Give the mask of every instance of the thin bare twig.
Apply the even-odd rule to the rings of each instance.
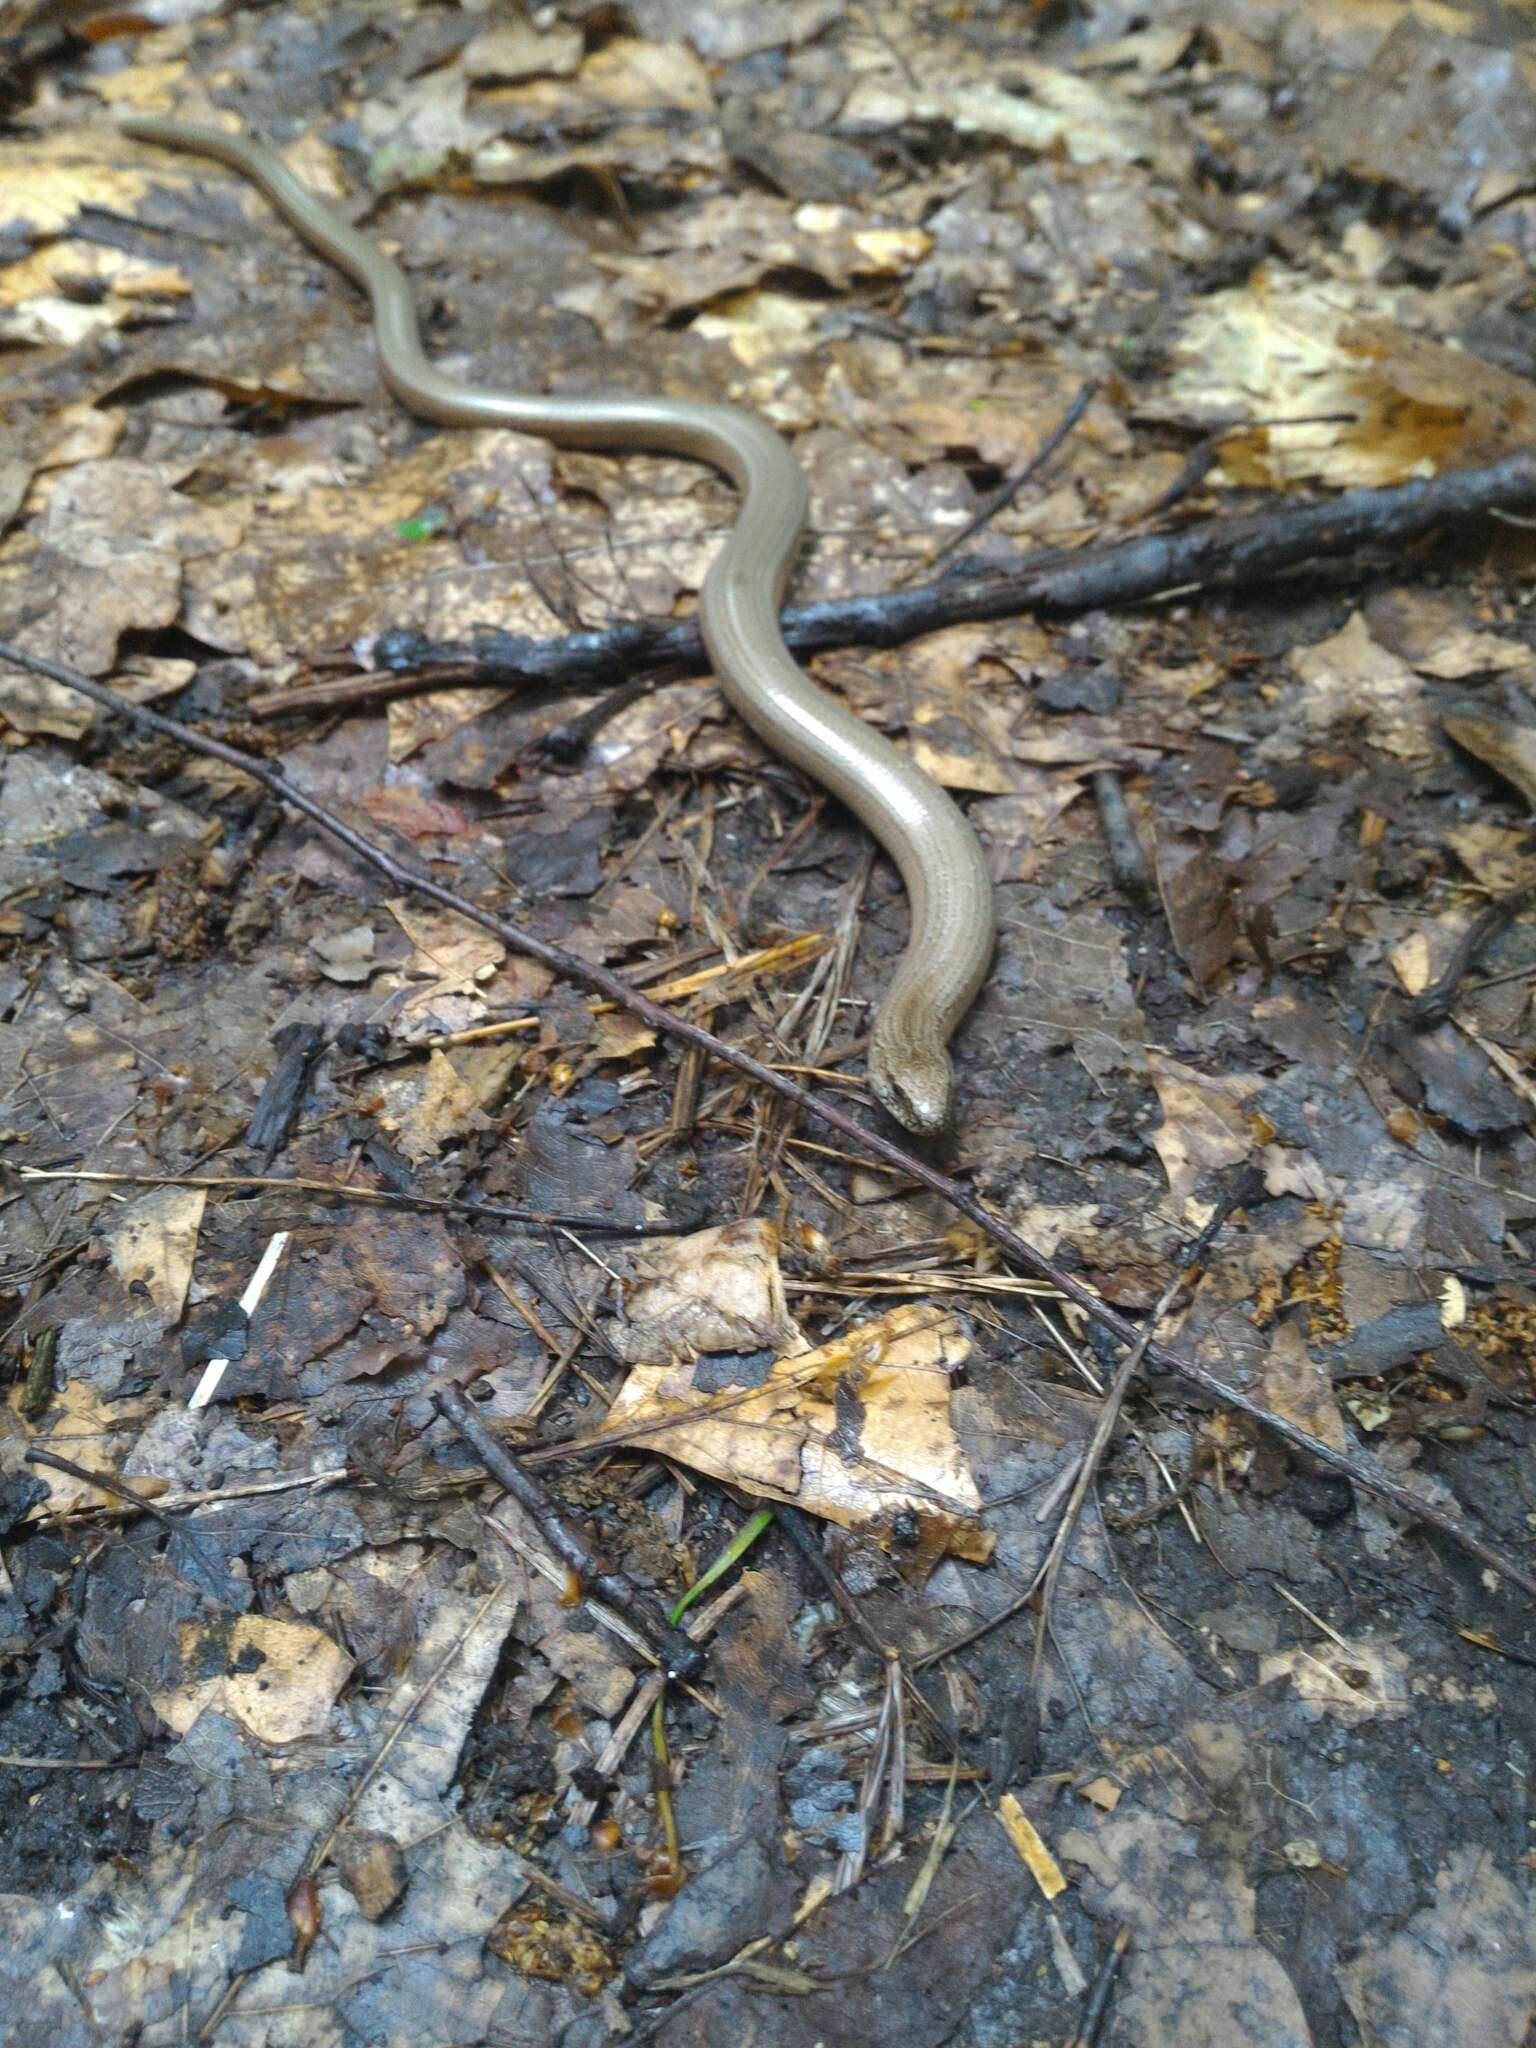
[[[1048,1551],[1030,1590],[1039,1589],[1040,1617],[1031,1676],[1031,1685],[1037,1688],[1046,1637],[1050,1631],[1055,1590],[1070,1541],[1116,1425],[1131,1384],[1155,1335],[1187,1280],[1191,1268],[1203,1256],[1234,1210],[1263,1190],[1262,1178],[1252,1173],[1236,1175],[1193,1242],[1186,1247],[1173,1274],[1153,1308],[1136,1343],[1125,1352],[1103,1400],[1090,1440],[1081,1458],[1069,1498]]]
[[[76,1169],[46,1169],[23,1166],[14,1169],[23,1181],[61,1181],[144,1186],[184,1186],[229,1190],[261,1189],[315,1193],[344,1201],[445,1213],[541,1228],[566,1227],[633,1237],[676,1234],[675,1224],[662,1225],[538,1211],[459,1198],[442,1198],[414,1192],[371,1188],[314,1177],[245,1175],[215,1176],[168,1172],[144,1174]]]
[[[121,1758],[96,1759],[88,1758],[72,1758],[64,1759],[6,1753],[0,1753],[0,1767],[25,1770],[60,1771],[101,1771],[127,1768],[138,1763],[140,1753],[133,1753]]]
[[[1067,438],[1082,418],[1098,389],[1097,381],[1090,379],[1084,383],[1058,422],[1031,457],[984,501],[976,513],[955,533],[951,535],[933,552],[924,566],[930,570],[954,553],[1011,506],[1024,487],[1041,469]]]
[[[1449,1019],[1462,983],[1494,943],[1536,900],[1536,883],[1524,884],[1495,899],[1480,912],[1457,943],[1441,975],[1406,1005],[1406,1016],[1412,1028],[1420,1030],[1438,1027]]]
[[[1079,2028],[1070,2048],[1096,2048],[1108,2010],[1110,1999],[1122,1959],[1130,1944],[1131,1930],[1128,1924],[1122,1924],[1118,1929],[1106,1953],[1087,1996]]]

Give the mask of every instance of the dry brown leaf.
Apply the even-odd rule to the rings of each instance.
[[[447,993],[478,994],[506,956],[503,941],[454,912],[425,908],[406,898],[394,898],[386,905],[416,949],[405,971],[410,979],[437,977],[430,985],[408,999],[405,1009],[419,1008]]]
[[[699,57],[680,38],[645,41],[622,34],[598,41],[570,77],[562,38],[552,34],[541,74],[470,97],[471,71],[462,59],[435,76],[413,81],[370,106],[364,119],[383,144],[369,177],[377,190],[422,176],[453,155],[467,159],[476,178],[489,185],[545,181],[581,168],[604,180],[638,177],[670,182],[699,171],[720,172],[726,165],[709,74]],[[562,145],[543,141],[543,134],[581,133],[571,114],[579,107],[595,140]]]
[[[1402,1926],[1367,1929],[1355,1954],[1341,1972],[1340,1984],[1364,2039],[1383,2048],[1421,2048],[1421,2044],[1477,2044],[1477,2048],[1522,2048],[1536,2015],[1536,1934],[1526,1890],[1503,1871],[1491,1850],[1478,1841],[1456,1849],[1434,1876],[1434,1899],[1414,1911]]]
[[[896,431],[894,448],[915,461],[973,452],[985,462],[1010,471],[1034,458],[1080,391],[1080,377],[1067,365],[960,358],[919,359],[903,364],[882,424],[885,437]],[[1056,527],[1082,530],[1085,503],[1070,480],[1038,493],[1032,491],[999,515],[996,523],[1009,534]],[[1102,398],[1089,403],[1071,445],[1113,457],[1129,453],[1125,421]],[[1031,634],[1044,638],[1039,628],[1020,621]],[[957,522],[969,512],[948,515]]]
[[[626,1321],[613,1335],[622,1355],[636,1363],[693,1356],[703,1352],[795,1351],[804,1349],[804,1338],[787,1312],[776,1229],[761,1218],[751,1218],[699,1232],[631,1254],[636,1276],[626,1307]]]
[[[1098,1775],[1077,1788],[1081,1795],[1089,1800],[1103,1812],[1112,1813],[1125,1795],[1125,1786],[1104,1775]]]
[[[181,271],[104,246],[67,239],[50,244],[0,270],[0,340],[23,345],[73,347],[98,334],[144,318],[145,302],[187,297],[191,288]]]
[[[1465,928],[1465,919],[1456,915],[1439,921],[1436,944],[1432,947],[1428,934],[1422,928],[1411,933],[1391,951],[1391,963],[1404,990],[1411,996],[1419,995],[1435,977],[1434,954],[1447,959]]]
[[[1474,34],[1474,17],[1461,9],[1446,9],[1447,20],[1433,27],[1416,11],[1405,14],[1362,72],[1339,88],[1316,122],[1311,140],[1330,167],[1432,196],[1449,218],[1464,218],[1481,186],[1500,175],[1526,179],[1536,139],[1536,110],[1517,50],[1504,38]]]
[[[1248,1158],[1257,1143],[1245,1104],[1264,1084],[1258,1075],[1209,1076],[1154,1050],[1148,1050],[1148,1068],[1163,1111],[1164,1122],[1152,1135],[1152,1142],[1164,1166],[1172,1196],[1181,1201],[1190,1195],[1203,1175],[1237,1164]]]
[[[1292,1322],[1284,1322],[1275,1330],[1262,1366],[1260,1396],[1265,1406],[1340,1451],[1348,1449],[1349,1439],[1335,1394],[1329,1369],[1312,1358],[1301,1330]]]
[[[470,831],[470,819],[458,807],[418,787],[395,783],[379,786],[365,793],[362,799],[362,807],[375,822],[414,838],[456,837]]]
[[[273,462],[261,480],[265,516],[252,520],[236,552],[230,536],[187,567],[184,625],[207,644],[269,660],[351,643],[378,629],[383,591],[387,591],[390,621],[442,638],[464,637],[479,623],[544,635],[559,623],[508,564],[513,557],[548,554],[539,508],[550,487],[550,450],[540,442],[503,430],[432,435],[402,456],[373,463],[364,483],[317,484],[308,452],[298,446],[291,470]],[[438,708],[411,720],[402,705],[391,705],[391,757],[395,760],[498,700],[500,693],[479,692],[446,723],[439,697],[420,701]],[[483,523],[496,508],[490,560],[468,565],[454,529],[462,523]],[[193,376],[208,374],[190,347],[165,365]],[[330,396],[325,386],[299,372],[294,385],[307,398]],[[424,515],[441,518],[441,530],[413,538]],[[206,520],[213,508],[201,501],[187,508]]]
[[[167,1186],[139,1196],[117,1212],[103,1234],[114,1269],[126,1287],[143,1289],[157,1308],[174,1320],[184,1307],[208,1192],[202,1188]]]
[[[451,1054],[433,1048],[424,1072],[419,1069],[407,1076],[386,1075],[378,1088],[387,1107],[378,1122],[395,1133],[400,1152],[415,1164],[435,1156],[453,1139],[488,1127],[485,1113],[502,1095],[523,1050],[515,1038],[480,1046],[456,1047]]]
[[[931,251],[932,239],[925,231],[904,224],[875,224],[864,209],[825,203],[799,205],[770,194],[736,192],[699,200],[684,213],[645,227],[638,251],[600,251],[594,260],[624,287],[618,306],[609,303],[605,325],[617,333],[635,304],[643,304],[653,316],[703,311],[760,285],[769,272],[801,270],[820,277],[833,289],[846,292],[857,279],[903,277]]]
[[[662,109],[709,115],[715,106],[708,68],[682,41],[668,43],[648,41],[620,35],[601,41],[584,60],[578,75],[579,88],[610,105],[638,111]]]
[[[151,181],[142,162],[130,166],[105,160],[109,152],[126,155],[130,146],[107,127],[89,132],[71,124],[0,146],[0,180],[7,226],[36,244],[67,235],[84,207],[97,207],[132,217]],[[91,161],[97,150],[103,160]]]
[[[998,635],[988,626],[962,625],[932,633],[880,666],[895,679],[908,704],[908,738],[915,760],[943,786],[999,796],[1014,795],[1025,778],[1012,761],[1016,709],[1000,686],[1012,678],[996,656]]]
[[[1412,663],[1422,674],[1444,680],[1457,680],[1488,674],[1529,674],[1536,665],[1536,650],[1500,635],[1462,624],[1442,635]]]
[[[1364,607],[1372,636],[1424,675],[1450,681],[1488,674],[1520,673],[1536,667],[1536,651],[1478,621],[1478,608],[1461,587],[1430,588],[1408,583],[1378,593]]]
[[[1230,869],[1215,857],[1204,838],[1192,833],[1176,834],[1160,830],[1155,836],[1155,864],[1157,885],[1176,950],[1201,994],[1207,994],[1218,985],[1231,960],[1239,932],[1235,877]]]
[[[245,531],[244,515],[206,502],[193,502],[174,492],[152,465],[120,458],[79,462],[48,481],[42,505],[28,528],[11,534],[0,546],[0,609],[23,622],[13,637],[26,649],[97,676],[111,670],[122,633],[175,623],[180,606],[184,564],[231,548]],[[21,731],[76,738],[89,728],[95,714],[88,702],[53,682],[7,670],[0,678],[0,713]]]
[[[971,1347],[957,1318],[914,1303],[899,1307],[830,1344],[726,1373],[710,1362],[636,1365],[609,1414],[602,1439],[632,1442],[889,1543],[899,1515],[914,1517],[923,1536],[901,1553],[917,1568],[931,1564],[945,1548],[978,1561],[991,1554],[991,1540],[976,1518],[981,1500],[949,1419],[949,1383]]]
[[[1153,164],[1176,177],[1188,163],[1189,149],[1173,122],[1156,107],[1131,97],[1107,81],[1094,81],[1013,53],[1007,66],[1012,90],[983,75],[905,84],[890,71],[859,78],[842,112],[845,125],[876,131],[944,121],[961,134],[981,136],[1042,155],[1060,149],[1076,165],[1139,162]]]
[[[534,1647],[590,1710],[608,1719],[617,1718],[633,1689],[634,1675],[619,1643],[606,1629],[596,1628],[579,1601],[573,1604],[567,1568],[561,1564],[553,1575],[548,1567],[554,1564],[546,1540],[530,1517],[508,1496],[498,1503],[489,1524],[512,1554],[506,1559],[514,1581],[524,1592],[514,1625],[518,1639]]]
[[[1383,485],[1495,459],[1528,444],[1536,427],[1536,383],[1391,322],[1392,295],[1379,288],[1346,286],[1266,265],[1247,285],[1200,299],[1184,325],[1168,398],[1183,411],[1214,424],[1245,418],[1299,422],[1229,435],[1223,444],[1222,473],[1234,484],[1275,488],[1315,479],[1340,488]]]
[[[990,997],[1001,1002],[1008,1026],[1021,1034],[1024,1045],[1072,1044],[1076,1058],[1094,1075],[1144,1070],[1147,1027],[1132,989],[1125,934],[1103,911],[1091,905],[1064,915],[1047,901],[1030,907],[1026,902],[1003,925]]]
[[[908,732],[911,755],[918,766],[943,787],[1005,797],[1014,793],[1016,782],[1013,766],[994,752],[980,736],[938,707],[921,703],[914,706]]]
[[[1077,800],[1081,787],[1074,777],[1050,775],[1034,767],[1016,764],[1013,769],[1015,787],[1009,794],[969,807],[969,817],[989,855],[994,878],[999,881],[1026,881],[1032,878],[1055,821]]]
[[[318,935],[310,940],[310,948],[319,957],[321,973],[329,980],[342,984],[359,984],[368,980],[381,964],[376,955],[376,939],[371,927],[365,924],[357,924],[338,932]]]
[[[1423,687],[1416,671],[1374,639],[1362,614],[1355,612],[1338,632],[1321,641],[1293,651],[1288,662],[1307,688],[1301,704],[1301,717],[1313,732],[1325,733],[1340,725],[1361,724],[1374,744],[1404,760],[1421,761],[1432,758],[1433,745],[1424,708]]]
[[[594,1057],[601,1060],[627,1060],[655,1045],[657,1041],[656,1030],[626,1012],[604,1014],[598,1021],[597,1035],[592,1049]]]
[[[77,1464],[110,1475],[116,1472],[122,1452],[113,1439],[142,1409],[143,1403],[126,1403],[118,1397],[104,1397],[82,1382],[72,1381],[57,1391],[42,1426],[22,1422],[19,1427],[43,1449],[52,1445]],[[46,1490],[46,1496],[31,1510],[28,1519],[85,1508],[121,1506],[120,1499],[72,1475],[39,1465],[27,1469]],[[8,1390],[7,1401],[13,1419],[19,1418],[23,1387],[19,1380]],[[155,1490],[141,1478],[133,1482],[137,1491],[149,1493]]]
[[[1231,1850],[1166,1814],[1126,1800],[1111,1816],[1090,1815],[1063,1833],[1056,1847],[1062,1859],[1082,1868],[1078,1886],[1094,1915],[1130,1926],[1131,1939],[1115,2000],[1115,2026],[1140,2048],[1236,2048],[1308,2048],[1313,2038],[1293,1983],[1259,1936],[1255,1890]],[[1155,1781],[1154,1797],[1164,1806],[1178,1799],[1180,1782],[1193,1774],[1182,1750],[1166,1755],[1166,1774]]]
[[[1443,837],[1470,874],[1493,895],[1502,895],[1536,881],[1536,852],[1532,851],[1530,833],[1484,820],[1475,820],[1463,827],[1445,832]]]
[[[1445,718],[1442,722],[1445,730],[1456,743],[1470,752],[1514,787],[1532,809],[1536,811],[1536,728],[1507,721],[1461,715]]]
[[[547,33],[538,32],[527,21],[511,20],[481,31],[463,48],[458,61],[466,77],[476,83],[514,84],[538,76],[572,77],[580,66],[584,44],[579,29],[559,22]]]
[[[699,315],[691,324],[691,331],[706,339],[726,342],[744,369],[755,374],[737,381],[736,396],[761,408],[768,416],[787,426],[780,396],[785,361],[808,352],[815,344],[820,318],[814,303],[780,292],[757,288],[716,309]]]
[[[157,1714],[178,1734],[184,1734],[210,1706],[230,1714],[260,1741],[277,1745],[329,1733],[332,1707],[353,1668],[351,1659],[320,1628],[250,1613],[230,1621],[226,1615],[211,1622],[183,1622],[180,1630],[182,1667],[189,1677],[151,1700]]]
[[[1298,1645],[1260,1657],[1259,1682],[1266,1685],[1286,1678],[1302,1699],[1348,1727],[1374,1718],[1401,1718],[1413,1709],[1406,1654],[1395,1645],[1382,1640],[1358,1638],[1343,1645],[1328,1639],[1311,1645]]]
[[[1014,760],[1041,766],[1067,766],[1079,768],[1111,767],[1141,758],[1122,737],[1112,721],[1085,715],[1058,716],[1032,726],[1028,713],[1020,722],[1010,745]]]

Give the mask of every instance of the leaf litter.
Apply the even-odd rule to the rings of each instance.
[[[1035,2041],[1520,2042],[1536,2009],[1527,1884],[1530,1604],[1410,1519],[1159,1372],[1133,1386],[1044,1603],[1033,1596],[1120,1360],[1092,1326],[916,1186],[454,917],[377,884],[230,769],[128,731],[55,682],[0,664],[0,1321],[0,1915],[15,2040],[493,2040]],[[1486,464],[1529,443],[1530,47],[1520,15],[1428,4],[967,15],[641,0],[628,13],[314,9],[18,10],[0,186],[0,607],[5,638],[261,753],[386,846],[863,1110],[862,1040],[906,923],[902,893],[847,818],[744,734],[697,676],[661,676],[565,762],[550,742],[602,694],[482,678],[483,647],[686,616],[733,507],[727,487],[684,462],[557,451],[512,433],[428,431],[381,396],[357,299],[237,179],[126,143],[110,122],[124,108],[245,122],[407,263],[436,357],[512,389],[668,388],[749,403],[793,437],[814,494],[797,601],[876,596],[964,567]],[[1533,764],[1527,532],[1516,518],[1395,553],[1362,549],[1237,593],[1179,589],[1115,614],[954,622],[899,646],[827,650],[815,672],[968,803],[1000,887],[998,961],[965,1034],[953,1168],[1059,1263],[1195,1360],[1326,1444],[1354,1449],[1522,1553],[1531,1521]],[[284,695],[339,675],[367,690],[411,636],[456,652],[452,688],[300,718]],[[769,1502],[775,1519],[683,1617],[705,1662],[662,1692],[654,1629]],[[543,1491],[501,1498],[437,1404],[458,1389]],[[608,1567],[618,1607],[566,1557],[563,1526]],[[1438,1024],[1411,1015],[1450,968],[1458,977]],[[1215,1216],[1228,1218],[1173,1297],[1181,1257]]]

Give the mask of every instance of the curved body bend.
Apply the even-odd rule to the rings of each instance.
[[[505,393],[447,378],[425,357],[408,280],[397,265],[305,188],[271,150],[237,135],[173,120],[133,117],[120,125],[133,138],[221,160],[254,182],[293,228],[370,295],[382,379],[406,407],[440,424],[508,427],[577,449],[647,449],[695,458],[726,473],[742,497],[739,520],[706,576],[700,599],[700,627],[722,690],[731,706],[771,749],[809,774],[851,808],[891,856],[902,876],[910,901],[911,938],[873,1028],[868,1069],[877,1098],[909,1131],[940,1132],[950,1119],[953,1077],[946,1045],[987,973],[996,937],[992,883],[980,846],[961,812],[944,791],[901,751],[809,680],[789,654],[777,620],[782,594],[804,528],[808,499],[803,474],[785,442],[758,417],[724,404],[661,397],[561,398]]]

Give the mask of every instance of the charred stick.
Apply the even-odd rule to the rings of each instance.
[[[1156,897],[1156,886],[1150,867],[1134,826],[1118,775],[1111,769],[1101,769],[1092,774],[1091,786],[1108,850],[1111,870],[1118,885],[1131,897],[1144,902]]]
[[[1473,970],[1496,941],[1536,900],[1536,883],[1527,884],[1506,893],[1486,906],[1458,941],[1442,974],[1405,1006],[1408,1024],[1417,1031],[1436,1028],[1448,1020],[1462,982]]]
[[[1338,558],[1365,547],[1400,546],[1441,526],[1536,507],[1536,451],[1521,451],[1489,465],[1378,489],[1359,489],[1319,503],[1220,517],[1178,531],[1037,554],[1003,570],[962,557],[938,579],[887,593],[787,610],[781,619],[787,645],[799,656],[850,646],[893,647],[945,626],[1026,615],[1066,614],[1148,600],[1175,589],[1258,584],[1316,557]],[[576,691],[614,688],[640,671],[674,667],[686,674],[707,673],[708,665],[696,622],[632,620],[548,640],[490,630],[464,642],[435,642],[416,632],[383,634],[374,651],[384,673],[262,694],[248,705],[257,716],[370,701],[468,684]]]
[[[492,1477],[530,1516],[557,1557],[575,1573],[581,1584],[623,1614],[651,1646],[668,1678],[689,1678],[703,1666],[703,1654],[685,1633],[671,1625],[658,1603],[627,1576],[608,1565],[584,1530],[552,1500],[543,1485],[515,1460],[455,1387],[438,1389],[434,1403]]]

